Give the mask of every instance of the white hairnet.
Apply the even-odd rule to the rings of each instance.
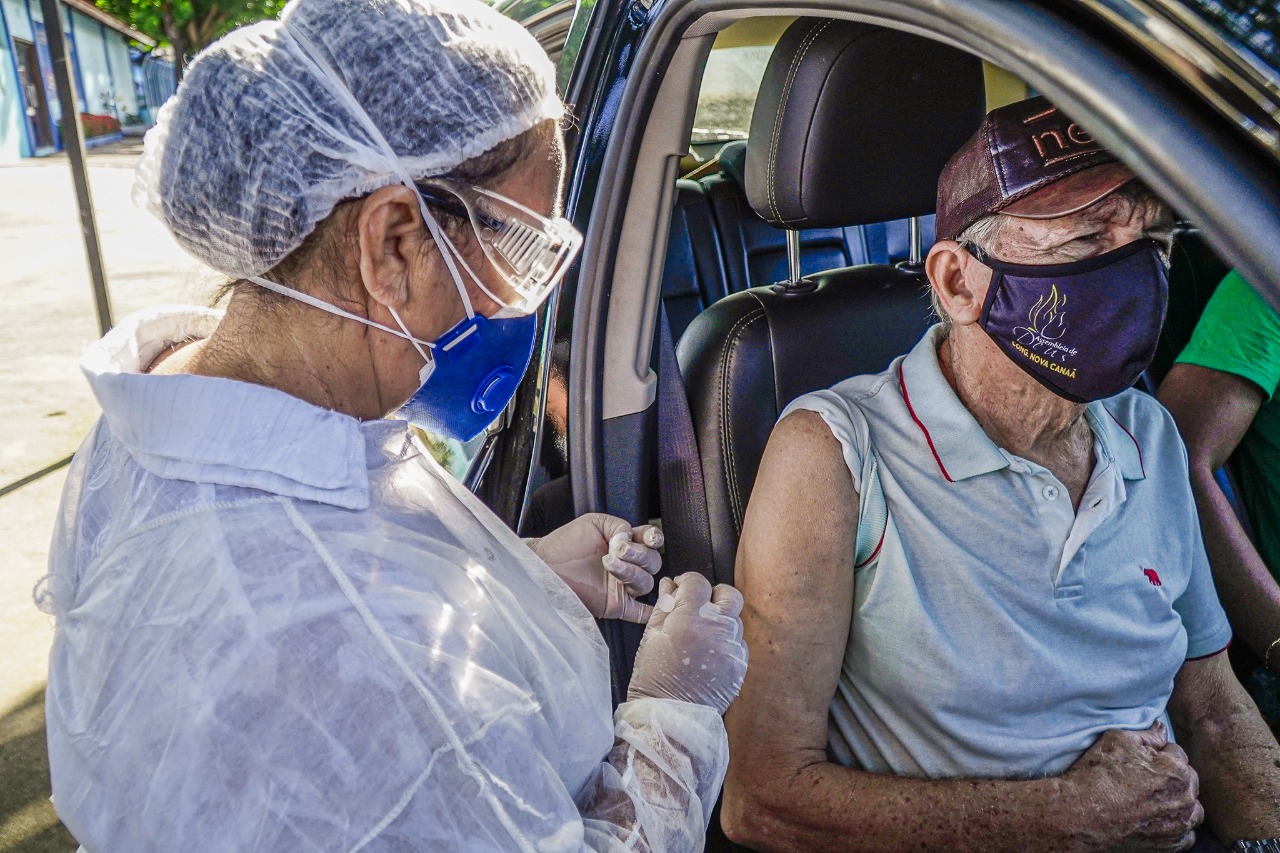
[[[277,19],[241,28],[197,55],[176,95],[161,110],[138,168],[135,199],[162,219],[185,249],[215,269],[236,277],[260,276],[293,251],[339,202],[400,181],[403,167],[413,179],[442,174],[549,119],[559,119],[564,109],[555,91],[554,68],[542,48],[520,25],[476,0],[292,0]],[[393,159],[342,95],[346,88],[398,157]],[[315,59],[341,77],[342,86],[334,86]]]

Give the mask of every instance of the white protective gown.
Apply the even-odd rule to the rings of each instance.
[[[627,703],[611,714],[607,650],[591,617],[566,585],[488,510],[421,451],[401,421],[360,422],[265,387],[204,377],[140,374],[167,343],[210,333],[218,313],[184,308],[133,316],[88,350],[82,364],[105,413],[78,453],[70,471],[40,603],[58,618],[46,699],[54,805],[88,853],[159,851],[457,851],[697,850],[727,766],[727,743],[720,716],[703,706],[652,698]]]

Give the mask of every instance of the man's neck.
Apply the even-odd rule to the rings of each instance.
[[[1052,393],[1008,359],[977,325],[954,328],[938,350],[939,365],[952,388],[992,441],[1009,452],[1049,468],[1071,488],[1084,475],[1084,482],[1092,466],[1092,433],[1084,417],[1086,407],[1066,400]]]

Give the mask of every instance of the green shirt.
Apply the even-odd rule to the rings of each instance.
[[[1260,553],[1274,575],[1280,580],[1280,402],[1273,396],[1280,381],[1280,316],[1237,272],[1233,271],[1226,276],[1209,301],[1188,345],[1176,360],[1236,375],[1249,380],[1262,389],[1266,398],[1237,451],[1240,464],[1236,467],[1242,500],[1258,541]]]

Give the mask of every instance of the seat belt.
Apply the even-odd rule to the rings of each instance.
[[[665,307],[660,302],[659,333],[658,386],[657,390],[659,486],[666,555],[662,576],[673,576],[691,571],[700,573],[713,584],[717,584],[702,466],[685,388]]]

